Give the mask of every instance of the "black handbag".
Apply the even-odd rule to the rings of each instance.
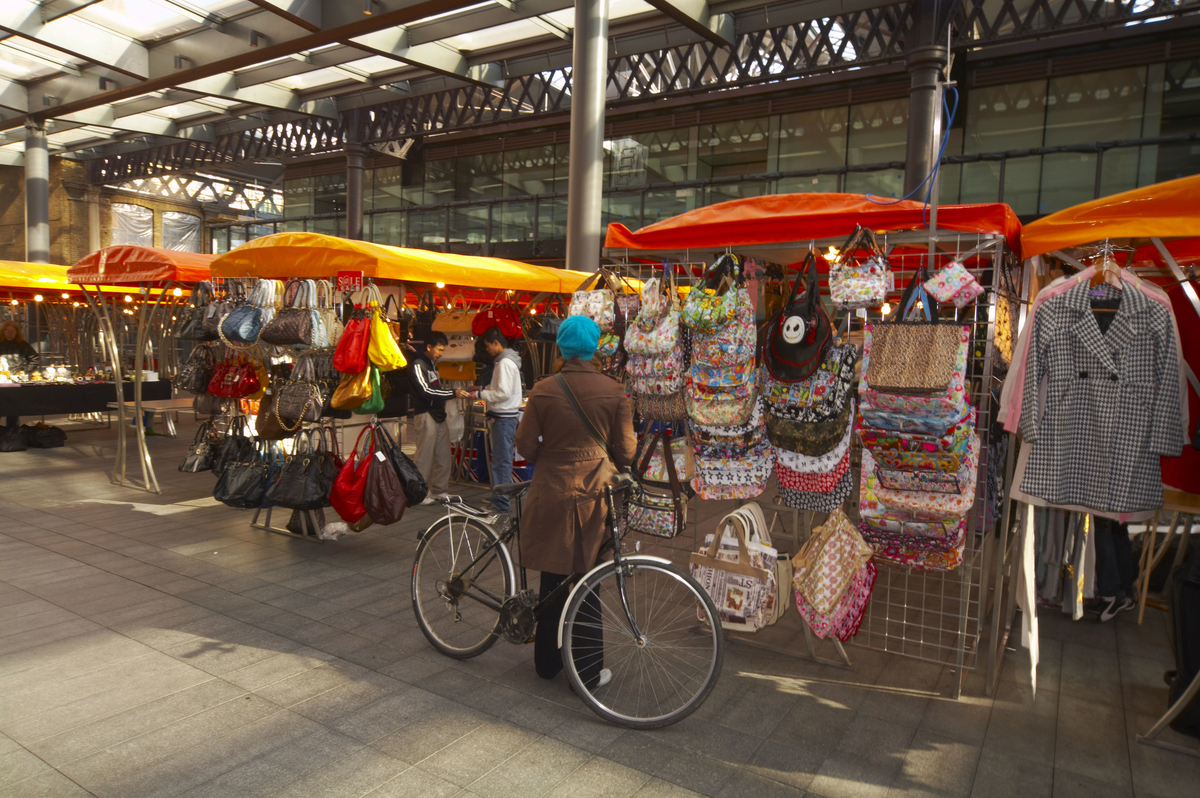
[[[13,452],[26,451],[29,447],[23,426],[16,428],[4,428],[2,434],[0,434],[0,452]]]
[[[296,510],[318,509],[328,505],[332,482],[328,477],[326,459],[330,456],[312,443],[312,432],[297,437],[295,452],[284,459],[277,478],[267,491],[266,498],[271,504]]]
[[[325,402],[322,386],[318,381],[314,364],[315,356],[306,353],[298,358],[289,380],[281,383],[276,393],[275,410],[280,426],[290,431],[296,430],[304,422],[315,422],[320,420]]]
[[[320,538],[326,522],[323,509],[313,509],[311,510],[294,510],[285,526],[286,529],[294,534],[309,537]]]
[[[228,466],[247,457],[254,449],[254,444],[252,440],[241,432],[228,431],[221,441],[213,457],[211,470],[220,478]]]
[[[815,255],[810,249],[800,272],[796,277],[790,294],[783,308],[773,316],[767,326],[764,348],[764,362],[772,378],[782,382],[798,382],[807,378],[819,367],[831,342],[831,322],[820,301]],[[802,296],[797,297],[801,280],[807,277],[806,290]]]
[[[208,393],[201,393],[195,395],[193,399],[193,406],[194,412],[200,415],[215,416],[220,415],[224,413],[227,400]]]
[[[236,307],[244,301],[244,296],[239,283],[232,283],[232,288],[226,296],[219,300],[215,298],[205,307],[203,314],[202,329],[208,340],[215,340],[219,338],[218,330],[222,319]]]
[[[29,448],[39,448],[46,449],[64,447],[67,437],[65,431],[58,427],[48,426],[22,425],[22,429],[25,434],[25,439]]]
[[[193,443],[189,448],[188,453],[178,467],[179,472],[194,473],[212,469],[214,452],[215,448],[213,442],[215,431],[211,421],[204,421],[198,427]]]
[[[253,509],[263,506],[271,469],[271,465],[263,451],[251,446],[250,452],[237,461],[227,465],[218,479],[213,492],[213,498],[228,506],[239,509]]]
[[[179,318],[175,335],[178,340],[209,341],[218,339],[214,328],[213,332],[206,331],[204,321],[209,305],[213,300],[212,284],[207,281],[202,281],[196,285],[189,298],[188,307],[179,310],[176,314]]]
[[[413,318],[412,331],[415,340],[427,342],[432,331],[432,325],[438,314],[437,302],[431,290],[426,290],[421,296]]]
[[[428,485],[414,462],[402,452],[400,447],[383,425],[376,425],[375,430],[375,444],[377,452],[382,452],[391,463],[398,477],[409,506],[419,505],[428,496]]]
[[[217,364],[217,359],[213,346],[201,344],[194,348],[187,362],[175,377],[174,387],[196,394],[207,393],[207,388]]]

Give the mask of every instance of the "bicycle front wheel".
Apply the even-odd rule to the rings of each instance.
[[[628,728],[649,729],[666,726],[685,718],[703,703],[719,678],[723,655],[723,637],[716,607],[701,587],[688,575],[663,563],[632,559],[623,562],[626,603],[622,601],[616,564],[610,564],[591,575],[572,597],[564,617],[562,650],[565,669],[575,691],[595,713],[611,722]],[[600,686],[602,668],[611,672],[611,680]],[[628,623],[631,615],[641,636],[639,641]]]
[[[415,556],[412,579],[412,601],[417,622],[429,642],[442,653],[453,658],[466,659],[482,653],[494,643],[499,635],[500,606],[514,591],[515,575],[510,553],[491,528],[465,516],[451,516],[432,525],[422,537]]]

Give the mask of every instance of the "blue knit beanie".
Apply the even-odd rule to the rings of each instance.
[[[566,359],[577,357],[582,360],[589,360],[593,358],[599,342],[600,330],[596,322],[585,316],[576,315],[566,318],[560,325],[557,332],[557,344],[562,356]]]

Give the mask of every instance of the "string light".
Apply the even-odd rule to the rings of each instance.
[[[124,300],[127,303],[132,303],[133,301],[133,297],[129,295],[125,295]]]
[[[42,294],[36,294],[34,298],[35,302],[42,302],[44,298]]]
[[[77,308],[78,307],[80,307],[80,303],[77,301],[73,303],[73,306]]]
[[[446,285],[444,282],[437,282],[435,286],[439,289],[444,289]]]
[[[176,297],[181,297],[183,292],[181,288],[177,287],[173,289],[173,295]]]
[[[63,299],[69,299],[70,297],[69,293],[64,293],[61,295]]]
[[[827,253],[823,256],[827,261],[831,261],[836,260],[839,254],[839,249],[831,245],[829,248]]]
[[[10,301],[13,306],[17,306],[19,304],[18,301],[19,300],[14,299]]]
[[[881,314],[885,316],[891,313],[891,307],[889,303],[884,303],[880,309]]]

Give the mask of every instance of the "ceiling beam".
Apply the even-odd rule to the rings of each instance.
[[[211,143],[215,143],[215,136],[211,126],[182,127],[173,120],[148,114],[143,114],[119,117],[115,115],[113,108],[110,106],[82,111],[56,118],[59,121],[99,127],[110,128],[127,132],[177,139],[205,141]]]
[[[321,30],[323,15],[323,5],[322,0],[251,0],[255,5],[307,30],[315,32]]]
[[[238,86],[235,74],[227,74],[204,78],[179,85],[180,89],[228,99],[243,103],[277,109],[304,112],[308,112],[303,99],[293,91],[268,84],[264,84],[242,88]]]
[[[28,112],[28,91],[26,87],[13,81],[5,79],[0,79],[0,107],[9,109],[24,113]]]
[[[652,6],[681,24],[713,43],[724,46],[732,45],[735,39],[735,21],[732,14],[712,14],[707,0],[645,0]]]
[[[100,0],[45,0],[41,5],[42,20],[47,23],[64,16],[72,14],[81,9],[102,1]]]
[[[11,147],[0,148],[0,166],[24,166],[24,152]]]
[[[409,27],[409,45],[414,46],[466,33],[470,33],[491,27],[572,8],[574,4],[569,0],[521,0],[517,2],[498,2],[494,5],[483,5],[445,16],[432,21]]]
[[[374,54],[390,57],[407,64],[491,88],[502,86],[503,80],[503,70],[499,64],[494,63],[469,66],[465,54],[440,42],[432,42],[411,47],[408,41],[408,32],[403,26],[351,38],[348,43]]]
[[[149,56],[147,48],[135,40],[93,25],[73,16],[65,16],[48,23],[43,22],[41,7],[31,0],[3,0],[0,4],[0,39],[14,36],[41,44],[76,58],[103,65],[123,75],[140,80],[149,76]]]

